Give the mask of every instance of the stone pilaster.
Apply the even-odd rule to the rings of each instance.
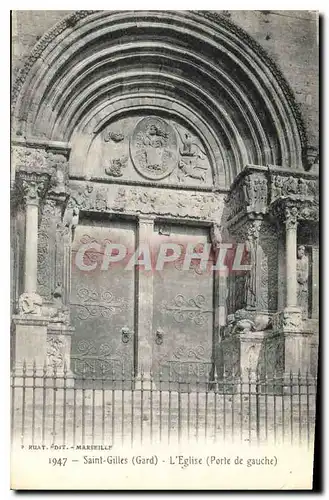
[[[153,270],[138,269],[138,322],[137,329],[138,333],[137,342],[138,361],[137,376],[137,384],[138,386],[142,369],[144,373],[144,389],[149,385],[148,377],[151,370],[152,356],[152,344],[155,340],[154,339],[155,332],[153,332]],[[154,218],[147,216],[140,216],[138,223],[138,244],[140,249],[146,248],[151,249],[151,242],[154,231]]]

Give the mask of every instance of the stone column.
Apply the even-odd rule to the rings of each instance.
[[[286,206],[284,212],[284,220],[286,237],[285,254],[286,299],[285,308],[273,316],[273,333],[271,340],[274,350],[277,346],[282,345],[282,354],[276,358],[274,369],[277,374],[289,378],[291,373],[296,377],[299,371],[302,373],[310,368],[310,345],[309,347],[310,336],[303,332],[302,312],[301,308],[297,306],[297,240],[298,208],[295,206]]]
[[[246,247],[250,255],[250,261],[251,269],[247,277],[246,290],[246,309],[251,310],[257,309],[257,300],[259,292],[259,257],[258,244],[259,240],[260,228],[263,221],[258,219],[256,220],[252,220],[248,222],[247,230],[247,234]]]
[[[151,370],[152,360],[153,325],[153,270],[138,269],[138,287],[137,291],[138,295],[137,300],[138,313],[137,336],[137,354],[138,366],[137,385],[141,376],[141,370],[143,369],[145,383],[142,385],[145,389],[149,384],[149,375]],[[151,242],[154,230],[154,218],[144,216],[140,216],[138,230],[138,245],[141,250],[145,247],[151,252]]]
[[[37,262],[39,201],[46,191],[50,177],[48,173],[21,169],[17,174],[17,186],[23,197],[25,205],[26,222],[25,233],[25,255],[24,278],[24,292],[19,298],[19,314],[13,317],[13,323],[15,327],[14,354],[16,369],[20,369],[24,362],[28,370],[35,364],[38,368],[42,368],[46,358],[47,318],[44,317],[42,306],[42,299],[37,293]]]
[[[37,265],[38,243],[38,227],[39,205],[40,196],[44,193],[47,182],[49,178],[47,174],[25,173],[20,173],[20,184],[25,204],[25,251],[24,274],[24,294],[26,298],[31,297],[41,306],[41,298],[37,294]],[[23,304],[22,298],[20,302]]]
[[[35,293],[37,290],[37,255],[38,233],[38,198],[32,199],[27,195],[26,204],[26,226],[25,249],[25,258],[24,281],[24,289],[25,293]]]
[[[286,309],[295,308],[297,305],[297,258],[296,254],[297,250],[297,214],[298,212],[296,206],[291,208],[286,208],[285,212],[286,242],[286,253],[285,257],[286,263]]]
[[[50,176],[48,173],[30,171],[28,170],[20,170],[17,174],[17,183],[25,204],[25,251],[24,274],[24,291],[19,300],[19,314],[30,314],[41,315],[42,298],[37,294],[37,266],[38,244],[38,228],[39,208],[40,198],[44,195],[47,188]]]

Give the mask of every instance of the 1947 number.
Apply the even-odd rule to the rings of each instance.
[[[49,458],[49,464],[53,466],[65,466],[67,461],[67,458],[57,458],[53,457],[55,458]]]

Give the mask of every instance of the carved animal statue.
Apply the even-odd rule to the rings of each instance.
[[[179,174],[179,179],[180,181],[184,178],[188,177],[199,180],[203,182],[205,182],[205,172],[201,172],[199,173],[195,171],[197,170],[206,170],[205,168],[197,166],[193,166],[190,161],[188,165],[184,160],[180,160],[178,164]]]
[[[180,151],[181,156],[189,157],[187,156],[196,157],[202,159],[203,159],[207,156],[205,152],[201,148],[197,142],[193,141],[193,139],[190,133],[189,132],[185,132],[183,137],[178,127],[175,127],[177,131],[180,138],[182,145],[182,149],[181,147]]]
[[[105,169],[105,173],[110,176],[115,177],[121,177],[123,174],[122,170],[127,167],[128,157],[126,156],[122,156],[122,157],[115,159],[111,160],[111,165]]]

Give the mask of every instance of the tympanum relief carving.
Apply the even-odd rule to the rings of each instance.
[[[205,148],[200,139],[195,133],[173,120],[166,119],[156,116],[130,116],[113,122],[97,133],[90,147],[87,161],[86,170],[91,178],[96,177],[114,181],[117,179],[144,183],[154,181],[166,184],[176,184],[198,187],[211,187],[213,183],[210,161]]]

